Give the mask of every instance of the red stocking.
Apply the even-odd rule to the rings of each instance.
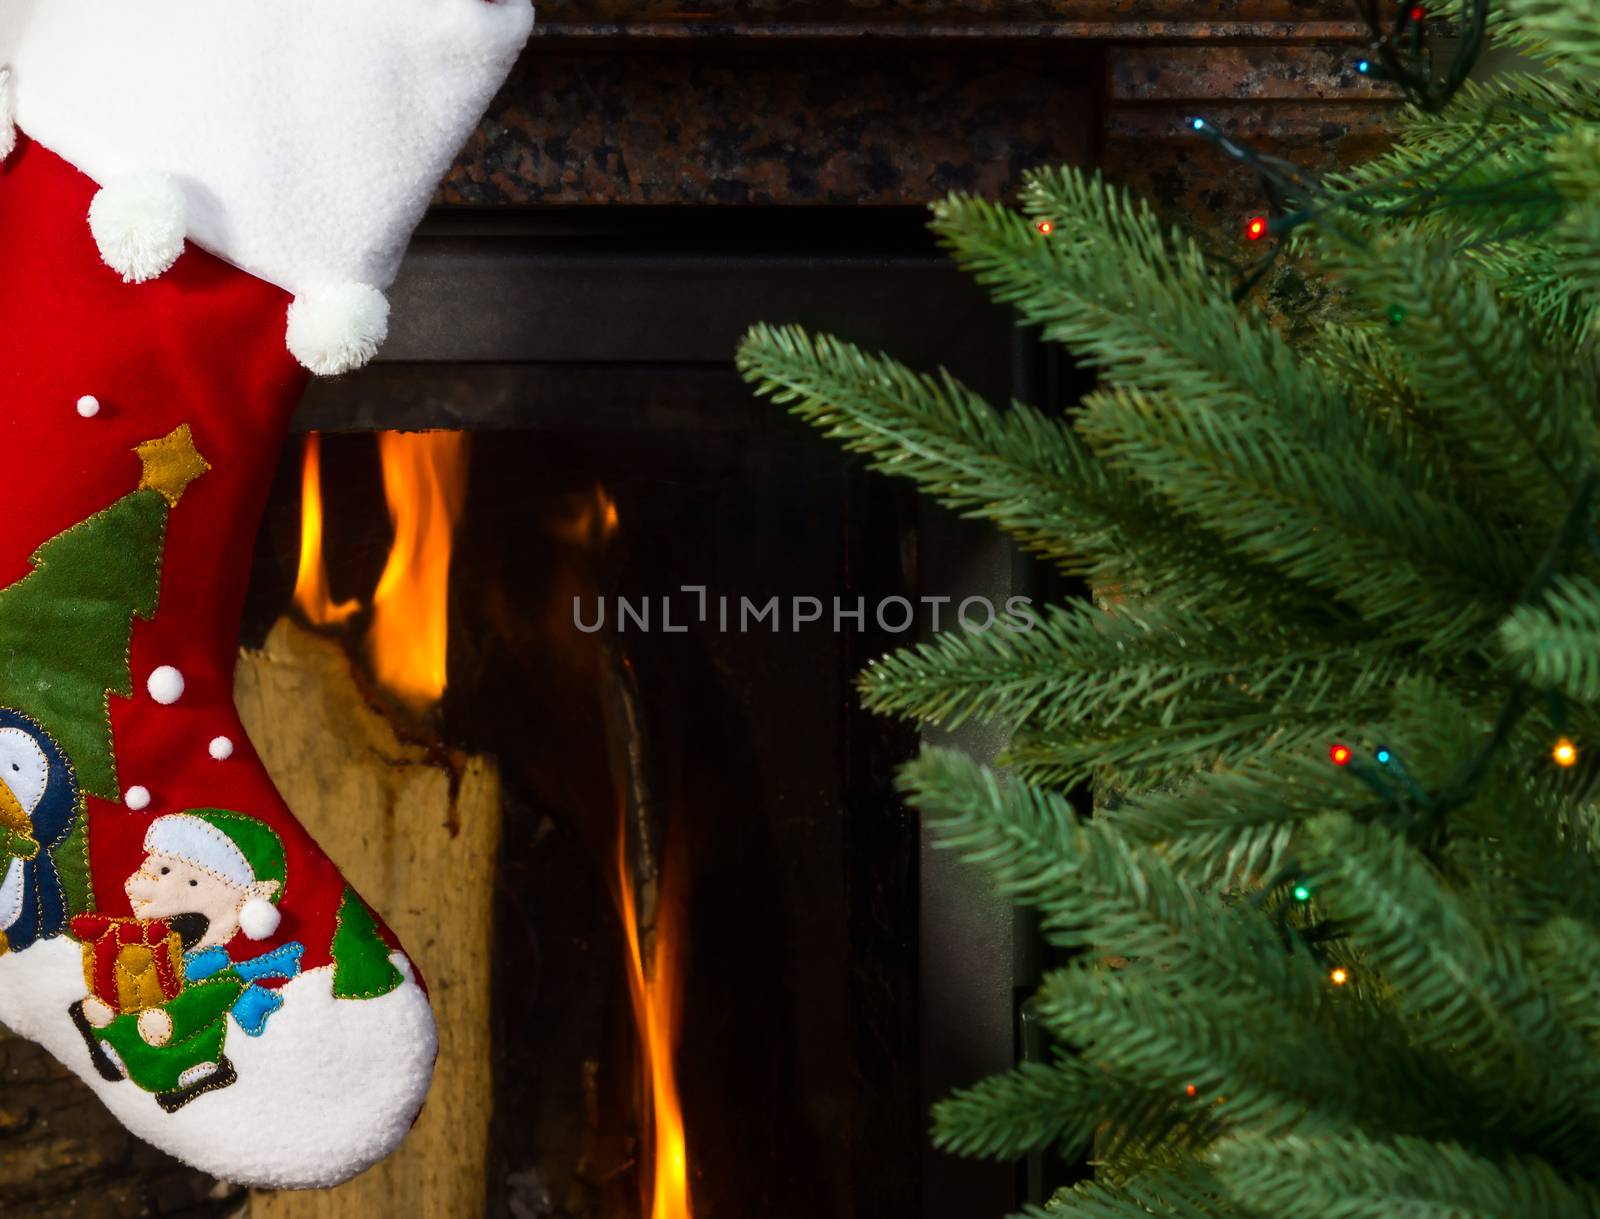
[[[42,1044],[85,1079],[131,1131],[205,1171],[241,1183],[288,1187],[333,1185],[384,1157],[404,1135],[424,1099],[438,1042],[425,991],[413,962],[284,806],[235,716],[231,693],[238,621],[259,514],[306,371],[343,372],[371,357],[386,329],[385,289],[434,182],[508,70],[531,25],[527,0],[144,0],[6,0],[0,13],[0,437],[8,511],[0,540],[0,1021]]]

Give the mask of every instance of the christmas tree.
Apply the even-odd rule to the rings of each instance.
[[[1107,1219],[1146,1216],[1360,1219],[1600,1215],[1600,503],[1600,408],[1594,323],[1600,288],[1600,19],[1593,3],[1527,0],[1491,18],[1501,36],[1540,60],[1534,71],[1464,86],[1458,64],[1441,83],[1390,41],[1366,65],[1395,77],[1418,104],[1391,156],[1322,184],[1226,144],[1265,172],[1279,205],[1263,231],[1292,238],[1339,301],[1338,318],[1297,347],[1200,246],[1110,185],[1070,169],[1033,174],[1018,210],[959,196],[936,207],[933,227],[961,265],[1099,375],[1099,386],[1062,417],[1022,404],[996,409],[946,373],[920,373],[834,338],[759,326],[741,346],[740,365],[757,388],[954,509],[992,522],[1099,591],[1099,601],[1054,606],[1031,632],[950,633],[872,665],[861,684],[872,707],[943,727],[981,716],[1011,730],[1000,770],[933,748],[903,770],[901,787],[943,836],[1040,916],[1061,961],[1033,1001],[1056,1052],[950,1098],[935,1113],[935,1139],[951,1151],[1007,1158],[1046,1148],[1094,1161],[1091,1178],[1056,1195],[1048,1213]],[[1068,795],[1086,783],[1104,796],[1090,817]],[[1469,44],[1482,32],[1484,5],[1462,5]]]
[[[138,487],[99,512],[44,542],[31,556],[31,572],[0,591],[0,705],[29,715],[64,750],[72,765],[79,791],[116,801],[120,798],[108,705],[109,695],[132,695],[129,653],[134,616],[150,619],[158,604],[167,516],[190,482],[209,468],[194,447],[187,425],[136,448],[142,470]],[[93,909],[81,802],[72,830],[53,856],[72,913]]]
[[[383,940],[375,917],[352,888],[346,887],[336,918],[337,927],[330,948],[334,965],[333,994],[340,999],[373,999],[389,993],[403,983],[405,977],[391,959],[391,949]]]

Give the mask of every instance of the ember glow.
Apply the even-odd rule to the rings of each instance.
[[[307,435],[304,445],[302,477],[301,542],[298,571],[293,600],[295,605],[313,626],[340,625],[359,609],[359,603],[353,600],[335,604],[331,597],[323,551],[323,507],[321,491],[320,436],[314,432]]]
[[[620,520],[616,503],[603,486],[596,484],[591,493],[568,514],[551,522],[550,529],[554,535],[573,545],[596,549],[612,538],[619,528]]]
[[[653,1166],[653,1187],[646,1200],[649,1219],[692,1219],[686,1137],[674,1068],[681,1005],[680,910],[670,886],[681,870],[669,864],[663,879],[654,933],[642,941],[632,871],[628,862],[625,828],[618,826],[618,859],[619,907],[627,938],[629,985],[639,1040],[642,1127],[653,1135],[647,1167]]]
[[[468,436],[460,431],[384,432],[378,438],[384,486],[395,538],[373,597],[373,616],[366,644],[377,680],[406,704],[419,710],[440,699],[447,682],[448,582],[454,528],[464,505],[467,476]]]

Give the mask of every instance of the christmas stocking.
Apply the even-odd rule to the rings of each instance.
[[[2,0],[0,24],[0,439],[8,513],[0,522],[0,1021],[43,1045],[83,1078],[132,1132],[193,1165],[234,1182],[282,1187],[330,1186],[392,1151],[417,1115],[432,1072],[437,1033],[415,964],[285,808],[242,731],[230,698],[237,628],[257,521],[305,372],[345,372],[372,356],[386,329],[385,288],[434,185],[509,69],[533,22],[529,0]]]

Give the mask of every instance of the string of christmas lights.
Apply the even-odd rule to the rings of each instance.
[[[1379,804],[1365,811],[1372,816],[1390,815],[1409,832],[1421,822],[1420,849],[1435,859],[1443,842],[1447,814],[1470,799],[1496,756],[1524,716],[1537,704],[1525,680],[1518,679],[1512,686],[1483,745],[1459,765],[1455,774],[1435,791],[1429,791],[1416,781],[1395,749],[1379,743],[1367,759],[1345,741],[1334,741],[1327,749],[1332,765],[1360,780],[1379,798]],[[1340,926],[1330,919],[1295,927],[1289,920],[1292,910],[1309,910],[1315,891],[1292,860],[1251,897],[1252,904],[1262,905],[1286,890],[1291,901],[1277,903],[1274,916],[1287,947],[1299,943],[1330,967],[1329,982],[1338,988],[1351,981],[1350,966],[1332,962],[1320,945],[1343,937]],[[1600,547],[1600,538],[1589,522],[1600,476],[1591,471],[1580,480],[1558,529],[1521,592],[1519,603],[1538,603],[1573,552],[1583,546]],[[1549,757],[1562,770],[1574,768],[1580,760],[1580,748],[1562,732],[1551,745]],[[1552,717],[1559,732],[1564,716],[1559,700],[1553,698]]]
[[[1520,106],[1491,107],[1468,136],[1427,164],[1396,177],[1371,181],[1354,188],[1333,188],[1287,160],[1259,152],[1233,139],[1199,115],[1187,120],[1192,130],[1256,173],[1268,202],[1268,211],[1246,218],[1242,236],[1252,245],[1285,235],[1314,221],[1351,240],[1361,240],[1360,234],[1342,232],[1340,214],[1363,220],[1413,218],[1445,205],[1533,203],[1556,198],[1544,167],[1485,183],[1461,185],[1471,170],[1533,135],[1554,133],[1553,127],[1536,121],[1497,141],[1485,138],[1497,120]],[[1534,704],[1531,689],[1521,680],[1514,683],[1484,744],[1433,792],[1418,784],[1394,749],[1381,744],[1366,758],[1341,741],[1328,747],[1332,764],[1366,784],[1379,801],[1366,811],[1407,828],[1421,826],[1420,847],[1434,859],[1443,845],[1447,815],[1471,798],[1493,759]],[[1414,1],[1398,6],[1386,29],[1378,0],[1355,0],[1374,40],[1354,67],[1365,78],[1392,82],[1409,103],[1431,114],[1443,110],[1467,81],[1484,48],[1489,16],[1489,0],[1462,0],[1457,24],[1460,41],[1443,73],[1436,72],[1427,39],[1429,8]],[[1249,899],[1259,905],[1286,891],[1291,900],[1274,904],[1279,928],[1290,948],[1297,942],[1323,961],[1330,986],[1343,988],[1353,980],[1350,966],[1331,960],[1324,945],[1344,937],[1338,922],[1324,919],[1291,926],[1291,911],[1310,911],[1315,892],[1291,862]],[[1591,473],[1578,485],[1563,523],[1518,600],[1523,604],[1541,600],[1572,549],[1585,544],[1600,554],[1600,537],[1588,525],[1597,476]],[[1223,257],[1241,277],[1234,297],[1245,297],[1280,255],[1280,242],[1268,242],[1265,255],[1245,268]],[[1581,756],[1577,744],[1563,733],[1550,746],[1549,760],[1563,770],[1576,766]],[[1384,312],[1390,325],[1403,325],[1407,312],[1396,303]],[[1034,222],[1038,234],[1049,238],[1056,226],[1047,218]],[[1523,230],[1498,234],[1496,241],[1545,227],[1536,221]],[[1185,1094],[1196,1097],[1192,1083]]]
[[[1386,31],[1377,0],[1357,0],[1357,6],[1374,39],[1367,53],[1355,66],[1362,75],[1395,83],[1410,103],[1432,114],[1445,108],[1465,83],[1484,49],[1489,21],[1489,0],[1462,0],[1457,21],[1460,43],[1442,75],[1435,74],[1426,38],[1428,14],[1426,5],[1410,0],[1400,6]]]
[[[1404,174],[1347,188],[1330,188],[1316,176],[1287,161],[1257,151],[1225,135],[1202,116],[1190,118],[1189,127],[1258,175],[1269,210],[1244,221],[1244,236],[1251,244],[1286,235],[1301,226],[1315,221],[1353,242],[1363,240],[1360,232],[1346,232],[1339,221],[1341,213],[1364,219],[1406,219],[1443,207],[1552,204],[1552,217],[1559,200],[1544,168],[1486,183],[1462,183],[1471,170],[1540,130],[1554,131],[1526,114],[1537,126],[1493,142],[1485,139],[1496,118],[1526,108],[1511,104],[1491,107],[1473,133],[1429,163]],[[1376,0],[1355,0],[1373,39],[1354,66],[1361,76],[1393,83],[1408,103],[1430,114],[1446,107],[1469,78],[1484,49],[1489,19],[1489,0],[1461,0],[1453,31],[1460,36],[1444,71],[1436,71],[1429,41],[1429,5],[1412,0],[1391,7]],[[1248,266],[1218,255],[1238,277],[1235,300],[1245,298],[1282,254],[1279,243],[1269,243],[1263,256]],[[1551,222],[1542,215],[1515,231],[1496,234],[1493,240],[1502,241],[1540,231]],[[1392,8],[1393,17],[1386,20],[1380,8]],[[1389,319],[1398,326],[1404,317]]]

